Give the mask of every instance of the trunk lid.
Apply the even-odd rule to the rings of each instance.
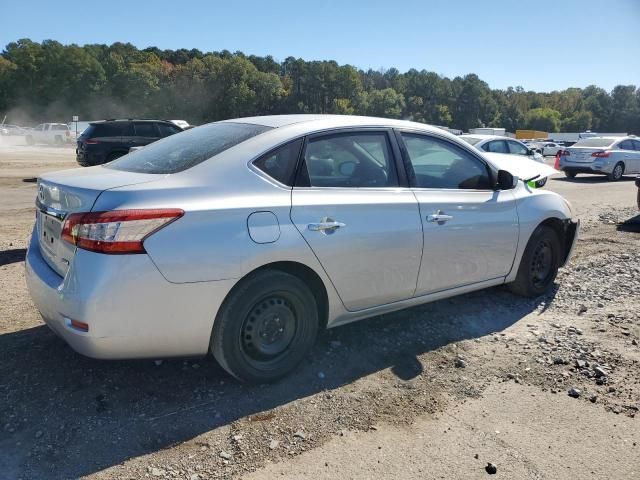
[[[570,153],[567,159],[568,161],[578,163],[591,163],[594,159],[591,155],[596,152],[601,152],[607,149],[606,148],[588,147],[579,147],[573,146],[566,149]]]
[[[50,267],[60,275],[64,277],[76,250],[75,246],[61,239],[62,228],[65,219],[69,214],[79,212],[90,212],[100,194],[107,190],[119,187],[150,182],[162,179],[164,175],[143,174],[120,171],[97,166],[98,167],[83,168],[45,174],[38,178],[37,186],[36,211],[36,233],[41,254]]]

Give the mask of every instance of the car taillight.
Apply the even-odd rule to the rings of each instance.
[[[99,142],[98,140],[91,138],[86,140],[85,139],[85,144],[94,145],[94,144],[98,144]]]
[[[62,231],[62,239],[83,249],[106,254],[124,254],[145,253],[143,242],[149,236],[184,215],[184,211],[180,209],[136,209],[134,210],[118,210],[102,212],[78,213],[73,213],[66,218]]]
[[[67,137],[70,137],[70,131],[66,131],[65,133]]]
[[[601,152],[596,152],[592,153],[592,157],[602,158],[606,158],[609,157],[610,153],[611,152],[605,151],[599,151]]]
[[[570,156],[570,151],[566,150],[564,150],[560,152],[560,155],[563,156]]]

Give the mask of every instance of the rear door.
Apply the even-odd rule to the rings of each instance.
[[[160,133],[155,123],[153,122],[133,122],[134,135],[133,140],[133,146],[144,146],[156,141],[160,138]]]
[[[399,152],[391,131],[386,129],[340,131],[312,136],[306,139],[299,175],[292,192],[291,219],[319,260],[348,310],[355,311],[412,297],[415,291],[422,249],[422,232],[417,201],[411,190],[398,177]]]
[[[402,149],[409,172],[409,179],[419,203],[424,238],[422,259],[416,293],[422,295],[499,278],[506,276],[512,268],[518,241],[519,227],[515,198],[512,191],[493,191],[490,172],[483,160],[457,145],[442,137],[406,131],[401,133]]]

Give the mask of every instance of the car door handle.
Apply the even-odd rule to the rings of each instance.
[[[431,214],[427,216],[427,220],[428,222],[437,223],[441,225],[447,222],[448,221],[453,219],[453,216],[439,213],[435,214]]]
[[[328,221],[326,222],[312,223],[308,224],[308,229],[311,231],[319,231],[323,232],[325,231],[329,231],[333,232],[339,228],[346,227],[346,224],[340,222],[332,221]]]

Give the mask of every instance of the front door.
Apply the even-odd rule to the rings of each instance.
[[[507,276],[512,267],[518,241],[518,219],[514,197],[511,191],[493,191],[490,173],[486,164],[478,157],[444,138],[406,132],[401,134],[403,149],[415,194],[419,202],[424,235],[424,247],[416,294],[423,295]]]
[[[389,130],[367,130],[317,135],[307,139],[300,175],[292,192],[291,219],[319,260],[342,300],[347,310],[355,311],[412,297],[415,290],[422,250],[422,231],[417,200],[409,188],[399,186],[396,160]]]

